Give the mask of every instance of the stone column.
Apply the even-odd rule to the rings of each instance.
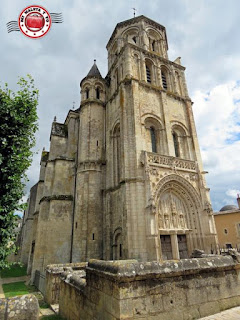
[[[178,243],[177,234],[172,234],[171,237],[172,252],[173,258],[174,260],[178,260],[180,259],[179,250]]]

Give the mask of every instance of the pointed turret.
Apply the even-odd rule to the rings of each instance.
[[[92,67],[87,75],[87,77],[95,77],[102,78],[101,74],[96,64],[96,60],[94,58],[94,63]]]
[[[85,78],[84,77],[80,83],[80,87],[82,86],[82,82],[85,80],[89,79],[90,78],[94,78],[103,79],[99,70],[96,64],[96,59],[94,59],[94,63],[90,70]]]
[[[99,70],[96,64],[96,60],[94,60],[94,63],[90,70],[85,78],[84,77],[80,83],[82,97],[81,101],[90,100],[88,99],[95,100],[100,100],[105,103],[105,79],[103,79]]]

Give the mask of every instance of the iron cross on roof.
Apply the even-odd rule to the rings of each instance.
[[[132,8],[133,10],[134,18],[137,10],[136,9],[136,8]]]

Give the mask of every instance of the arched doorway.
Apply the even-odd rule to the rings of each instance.
[[[157,188],[155,198],[157,210],[156,215],[157,226],[159,237],[160,257],[164,260],[188,258],[192,252],[194,248],[203,248],[203,245],[201,225],[199,217],[199,213],[201,210],[201,206],[198,194],[191,184],[182,177],[173,174],[165,177],[160,182]]]

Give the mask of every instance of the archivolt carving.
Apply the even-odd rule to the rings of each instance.
[[[159,229],[186,229],[189,227],[186,220],[186,213],[188,210],[184,204],[184,202],[172,192],[167,192],[160,198],[158,206],[158,225]]]
[[[183,195],[187,194],[189,199],[190,201],[190,199],[195,203],[196,207],[200,208],[201,204],[198,192],[195,189],[189,182],[180,176],[175,174],[171,174],[162,178],[159,182],[155,190],[154,195],[155,203],[157,203],[157,201],[160,197],[163,192],[170,187],[178,191],[176,192],[181,192],[182,194]]]

